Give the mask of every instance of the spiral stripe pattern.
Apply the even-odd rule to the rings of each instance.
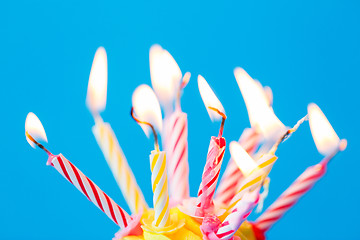
[[[211,208],[213,205],[213,198],[215,190],[219,176],[221,166],[225,150],[226,143],[224,138],[220,137],[212,137],[210,143],[208,151],[207,158],[202,177],[202,181],[199,188],[198,195],[196,203],[196,215],[200,216],[204,216],[206,210]]]
[[[256,227],[264,232],[271,228],[291,207],[293,207],[300,198],[311,189],[316,182],[323,177],[326,171],[326,166],[322,164],[317,164],[306,169],[280,196],[256,221],[255,224]]]
[[[250,214],[255,206],[257,205],[259,198],[259,192],[260,191],[256,190],[244,196],[244,198],[237,203],[234,209],[225,219],[222,223],[218,230],[216,234],[221,240],[224,240],[231,239],[236,232],[240,227],[241,225],[246,219]]]
[[[94,183],[88,178],[77,168],[61,154],[60,154],[51,158],[51,165],[71,183],[81,192],[92,202],[99,208],[111,219],[122,229],[128,226],[128,223],[131,219],[130,215],[125,211],[118,205],[105,193]]]
[[[218,189],[216,190],[215,201],[223,205],[228,205],[236,193],[237,189],[239,189],[240,184],[244,177],[242,173],[236,163],[231,159],[230,159],[227,166],[225,171],[221,179]],[[252,128],[246,128],[243,132],[239,140],[240,145],[251,155],[254,153],[258,146],[259,140],[259,136]]]
[[[174,112],[166,122],[166,132],[165,147],[167,155],[168,163],[169,185],[170,197],[176,202],[180,202],[184,199],[189,198],[189,175],[188,152],[188,132],[187,119],[187,115],[179,110]]]
[[[104,123],[98,120],[92,130],[97,142],[101,149],[117,183],[120,188],[127,203],[132,213],[138,213],[148,208],[148,206],[143,195],[143,194],[138,185],[131,169],[129,166],[125,156],[109,123]]]
[[[234,209],[235,205],[240,201],[243,196],[247,191],[251,191],[260,186],[262,182],[267,176],[268,175],[277,159],[278,158],[274,155],[270,154],[265,154],[258,160],[257,165],[258,163],[258,168],[254,170],[251,174],[242,181],[241,185],[238,191],[232,200],[231,201],[228,210],[230,210]]]
[[[151,177],[153,194],[153,202],[155,215],[153,224],[157,227],[164,227],[168,226],[170,222],[169,213],[169,204],[168,185],[166,161],[166,157],[165,152],[161,151],[152,151],[150,157],[151,171],[152,173]]]

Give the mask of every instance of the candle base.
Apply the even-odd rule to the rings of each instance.
[[[146,212],[143,216],[141,220],[142,224],[141,228],[145,231],[144,232],[156,234],[164,234],[166,235],[175,233],[177,231],[185,225],[185,223],[184,219],[180,219],[176,214],[171,214],[170,217],[170,225],[165,227],[158,227],[153,224],[154,218],[154,212],[155,211],[151,210]]]
[[[204,216],[199,216],[197,213],[197,209],[196,202],[197,198],[188,198],[190,199],[185,199],[178,208],[179,208],[180,211],[189,216],[195,219],[201,223],[204,218]],[[214,202],[214,207],[208,210],[205,215],[210,214],[216,215],[218,217],[222,216],[226,211],[225,209],[219,207],[219,205]]]
[[[140,222],[142,215],[142,213],[138,213],[140,214],[133,215],[131,220],[126,228],[122,229],[116,233],[114,238],[112,239],[115,240],[122,240],[120,239],[126,240],[126,239],[130,240],[132,238],[128,238],[130,237],[141,236],[143,233],[143,231],[141,227],[141,222]],[[136,238],[133,240],[138,239],[140,238]]]

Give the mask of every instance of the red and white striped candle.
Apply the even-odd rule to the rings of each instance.
[[[204,216],[207,212],[212,210],[213,206],[213,198],[215,190],[219,176],[221,166],[225,150],[226,144],[225,138],[221,137],[212,137],[210,143],[208,151],[206,163],[202,176],[202,181],[199,188],[198,195],[196,203],[197,208],[196,213],[197,216]]]
[[[37,146],[44,150],[49,156],[47,164],[52,166],[71,183],[112,220],[122,229],[125,229],[130,221],[132,220],[129,214],[119,206],[105,193],[94,183],[77,168],[61,154],[57,155],[54,155],[50,152],[42,145],[37,142],[33,137],[47,141],[45,131],[40,121],[35,114],[29,113],[25,122],[25,133],[28,143],[34,148]]]
[[[257,204],[259,200],[259,189],[257,189],[252,192],[245,194],[245,195],[242,200],[238,202],[234,209],[225,219],[220,226],[216,233],[217,237],[218,237],[222,240],[224,240],[231,239],[236,232],[240,227],[241,225],[251,213],[253,209]]]
[[[201,96],[209,115],[212,120],[222,120],[219,132],[218,137],[213,137],[211,138],[206,161],[202,176],[202,181],[199,188],[198,195],[196,202],[196,216],[200,217],[204,217],[205,213],[212,213],[214,204],[213,202],[213,198],[218,180],[226,145],[225,138],[222,137],[225,120],[226,118],[225,111],[221,103],[211,88],[203,77],[200,74],[198,77],[198,86]]]
[[[130,215],[118,205],[105,193],[93,182],[61,154],[57,155],[50,155],[49,159],[47,164],[52,166],[71,183],[112,220],[122,229],[128,226],[128,222],[131,221]]]
[[[312,188],[314,184],[324,176],[328,162],[340,151],[342,151],[346,148],[347,142],[346,140],[340,140],[336,133],[327,119],[318,106],[314,104],[310,104],[308,107],[309,120],[311,132],[317,148],[320,153],[326,156],[319,164],[307,168],[281,195],[254,223],[255,227],[264,232],[271,228],[289,209],[295,205],[298,200]]]
[[[189,197],[189,175],[188,152],[188,137],[187,114],[182,112],[178,107],[175,112],[171,114],[169,118],[165,122],[165,149],[167,156],[170,195],[172,203],[176,204]]]
[[[326,172],[326,162],[322,162],[314,166],[307,168],[281,195],[254,223],[256,227],[264,232],[271,228],[287,211],[295,205],[300,198],[304,195],[313,187],[315,183],[323,177]]]
[[[244,176],[239,168],[232,158],[231,158],[222,177],[219,185],[216,191],[215,201],[223,205],[228,205],[232,199],[235,195],[240,186],[242,180],[243,180]],[[239,140],[239,144],[246,150],[249,155],[253,154],[257,148],[259,143],[259,136],[254,129],[250,128],[246,128],[243,132]]]

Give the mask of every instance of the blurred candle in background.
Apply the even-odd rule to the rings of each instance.
[[[127,203],[132,213],[138,213],[143,211],[148,208],[146,201],[140,188],[137,183],[132,171],[113,131],[109,123],[104,123],[103,119],[101,118],[100,113],[105,110],[107,97],[107,84],[108,80],[107,67],[107,56],[104,48],[100,47],[96,52],[90,74],[86,102],[87,106],[94,117],[95,124],[92,129],[94,135],[98,144],[100,147],[117,183],[120,188]]]

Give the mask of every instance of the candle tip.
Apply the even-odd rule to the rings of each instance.
[[[346,149],[347,145],[347,140],[346,139],[342,139],[340,142],[339,146],[339,150],[342,151],[344,151]]]

